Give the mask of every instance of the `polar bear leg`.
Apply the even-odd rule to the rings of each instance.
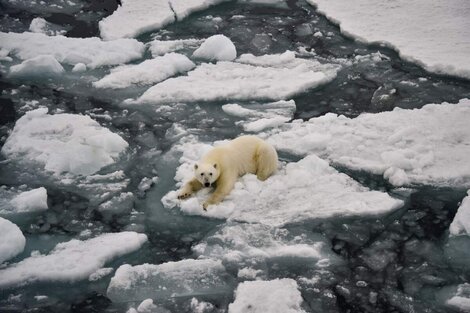
[[[203,185],[196,179],[194,177],[193,179],[186,183],[183,188],[179,191],[178,195],[178,199],[183,199],[187,198],[193,194],[195,192],[201,189],[202,189]]]
[[[237,177],[236,173],[223,173],[216,182],[217,186],[215,190],[208,199],[203,205],[205,211],[209,205],[216,204],[220,203],[231,191],[235,184]]]
[[[256,174],[258,179],[262,181],[266,180],[269,177],[277,170],[278,164],[278,156],[276,150],[270,145],[266,143],[262,143],[258,149],[256,157],[256,165],[257,169]]]

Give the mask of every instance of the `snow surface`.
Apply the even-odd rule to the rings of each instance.
[[[151,264],[145,264],[134,266],[126,264],[118,268],[108,287],[107,296],[114,302],[121,302],[141,300],[151,298],[156,300],[171,297],[187,296],[201,294],[218,294],[231,292],[231,288],[227,286],[225,269],[220,261],[210,260],[197,260],[188,259],[175,262],[169,262],[157,265]]]
[[[9,51],[17,57],[23,60],[29,59],[43,55],[52,55],[58,62],[73,65],[80,63],[84,64],[90,68],[95,68],[106,65],[113,65],[125,63],[141,58],[144,52],[145,48],[144,44],[134,39],[122,39],[106,42],[96,37],[88,38],[72,38],[61,36],[48,36],[44,34],[27,32],[21,33],[8,33],[0,32],[0,47]]]
[[[46,107],[27,112],[27,113],[17,121],[13,130],[2,148],[1,153],[11,159],[38,163],[44,165],[45,170],[59,174],[63,172],[86,175],[92,174],[104,166],[114,163],[118,157],[128,146],[127,142],[119,136],[102,127],[98,123],[87,116],[72,114],[61,114],[49,115]]]
[[[281,101],[263,104],[240,105],[238,104],[227,104],[222,106],[222,110],[227,114],[232,116],[244,118],[244,120],[241,120],[235,123],[241,125],[246,132],[259,132],[266,129],[279,126],[291,120],[295,112],[296,108],[295,102],[292,100],[287,101],[281,100]]]
[[[459,207],[452,223],[449,228],[449,232],[451,236],[455,236],[463,234],[468,236],[470,233],[470,191],[469,189],[467,197],[465,197]]]
[[[111,69],[111,73],[107,75],[98,81],[94,82],[93,86],[97,88],[112,88],[116,89],[129,87],[135,84],[140,85],[151,84],[160,82],[174,75],[184,73],[194,68],[196,65],[185,56],[181,54],[174,53],[170,53],[163,56],[150,59],[136,65],[124,65]]]
[[[118,233],[107,233],[85,241],[75,240],[57,244],[55,248],[47,255],[36,254],[17,263],[9,265],[7,268],[0,270],[0,287],[4,288],[36,282],[49,282],[53,281],[70,282],[86,279],[105,264],[113,259],[137,250],[148,240],[146,235],[133,232],[122,232]]]
[[[181,39],[177,40],[165,40],[167,41],[159,40],[153,40],[147,44],[151,53],[153,57],[164,55],[171,52],[174,52],[186,49],[194,49],[198,47],[205,40],[193,39]]]
[[[33,77],[41,78],[54,77],[66,72],[62,66],[53,56],[49,55],[42,55],[24,61],[20,64],[12,66],[9,73],[10,77],[15,77],[28,78]]]
[[[402,206],[403,202],[391,197],[386,193],[370,190],[362,186],[348,176],[337,171],[325,161],[312,154],[297,162],[290,163],[282,167],[279,171],[264,182],[257,179],[255,175],[248,174],[239,179],[231,193],[220,204],[210,206],[207,211],[203,211],[202,204],[212,190],[206,188],[186,200],[177,200],[177,191],[171,191],[161,199],[163,204],[166,208],[180,207],[183,212],[193,215],[199,215],[238,221],[253,222],[276,226],[308,220],[338,216],[371,215],[387,213]],[[181,145],[183,155],[180,160],[183,164],[178,168],[175,178],[180,185],[193,176],[193,165],[212,146],[189,140]]]
[[[14,257],[23,251],[25,246],[26,240],[23,234],[20,229],[16,225],[9,221],[1,217],[0,218],[0,264]],[[0,279],[1,281],[1,274]]]
[[[210,37],[205,40],[198,49],[193,52],[193,57],[204,60],[211,61],[232,61],[236,59],[237,55],[236,47],[230,39],[223,35],[219,34]]]
[[[241,57],[240,62],[251,62],[255,65],[221,61],[216,64],[202,64],[192,71],[188,72],[188,75],[169,79],[150,88],[138,99],[128,103],[153,103],[151,104],[178,102],[189,102],[227,100],[282,100],[287,99],[295,95],[329,82],[336,77],[337,67],[321,64],[317,61],[296,58],[290,52],[286,58],[286,54],[257,57]]]
[[[228,313],[243,313],[247,312],[254,313],[301,313],[305,312],[301,307],[303,300],[296,281],[288,278],[278,279],[268,281],[251,281],[240,283],[236,290],[235,301],[229,305]]]
[[[23,192],[14,197],[10,202],[13,208],[15,213],[36,212],[40,211],[44,211],[48,209],[47,198],[47,190],[43,187],[42,187],[28,191]]]
[[[470,100],[464,99],[457,104],[429,104],[420,109],[408,110],[396,108],[392,111],[373,114],[364,114],[352,119],[331,113],[321,117],[313,118],[306,122],[296,121],[282,126],[266,134],[272,144],[278,149],[300,155],[317,154],[328,159],[332,162],[356,170],[362,170],[383,176],[396,186],[418,184],[426,184],[440,186],[470,187],[470,163],[468,159],[470,152]]]
[[[197,11],[203,10],[211,6],[228,0],[132,0],[122,0],[122,5],[111,15],[99,22],[100,33],[102,38],[106,40],[111,40],[121,38],[135,37],[146,32],[160,29],[167,25],[176,21],[180,21],[185,18],[190,14]]]
[[[411,1],[405,0],[390,1],[386,0],[306,0],[316,6],[321,13],[340,26],[342,32],[360,40],[371,43],[384,43],[396,49],[402,58],[417,63],[430,72],[453,75],[470,79],[470,43],[468,39],[470,35],[470,2],[466,0],[415,0]]]

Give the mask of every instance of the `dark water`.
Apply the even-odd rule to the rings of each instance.
[[[43,177],[8,164],[0,164],[0,185],[15,186],[25,183],[32,187],[46,185],[48,190],[50,212],[17,222],[29,240],[25,252],[11,261],[20,260],[39,247],[47,252],[57,243],[73,237],[89,225],[104,232],[126,230],[131,221],[149,236],[149,242],[137,252],[115,260],[106,266],[117,268],[121,264],[163,263],[192,257],[191,247],[213,232],[221,221],[183,215],[163,209],[160,198],[174,187],[173,178],[178,159],[163,159],[174,142],[165,137],[166,132],[176,123],[192,129],[202,138],[209,141],[234,137],[240,131],[229,118],[221,119],[220,103],[199,103],[197,108],[187,106],[168,115],[155,113],[154,109],[121,107],[120,102],[130,95],[139,94],[142,90],[125,91],[113,93],[91,91],[86,85],[12,81],[0,76],[0,145],[4,142],[15,121],[23,114],[25,102],[41,99],[41,105],[71,113],[107,113],[112,119],[98,120],[101,124],[121,133],[131,145],[131,153],[121,165],[130,180],[127,190],[139,195],[133,207],[139,213],[135,216],[104,216],[95,211],[96,205],[80,191],[58,187]],[[459,240],[447,241],[447,229],[466,190],[420,187],[407,191],[396,191],[380,177],[339,168],[344,172],[371,189],[387,191],[407,200],[404,208],[381,218],[355,218],[314,221],[300,225],[286,226],[290,231],[308,234],[320,234],[330,242],[330,249],[343,262],[326,272],[313,272],[320,278],[315,287],[300,285],[307,312],[452,312],[436,299],[435,293],[445,286],[460,284],[470,280],[468,268],[461,260],[468,260],[470,255],[461,249],[469,242]],[[470,81],[430,74],[417,66],[399,59],[396,52],[384,47],[362,44],[342,35],[336,27],[303,1],[288,1],[286,5],[276,7],[232,2],[219,5],[155,32],[142,35],[137,39],[146,42],[155,37],[166,39],[202,38],[221,33],[231,38],[240,54],[251,53],[258,55],[303,49],[307,58],[314,58],[323,62],[343,65],[337,76],[330,84],[294,97],[297,107],[294,117],[306,119],[332,112],[354,117],[363,112],[380,112],[398,108],[419,108],[428,103],[455,102],[470,95]],[[45,284],[2,290],[0,300],[0,312],[124,312],[126,304],[113,304],[105,295],[109,281],[108,277],[98,281],[73,284]],[[65,10],[52,10],[0,0],[0,31],[27,31],[32,18],[39,16],[63,28],[69,37],[89,37],[98,35],[97,22],[117,8],[117,1],[81,1]],[[269,264],[268,278],[305,276],[313,270],[292,265]],[[151,172],[158,173],[160,183],[145,194],[139,194],[138,183]],[[174,299],[162,305],[172,312],[190,312],[186,299]],[[218,305],[215,312],[223,312],[233,297],[211,300]],[[39,294],[47,294],[50,298],[41,304],[30,299]],[[37,238],[48,234],[55,238],[43,243]],[[286,161],[296,161],[294,156],[280,155]],[[148,155],[150,149],[158,150],[155,158]],[[364,61],[356,62],[356,56],[366,56]],[[319,30],[322,37],[313,36]],[[82,221],[77,226],[72,220]],[[379,97],[389,95],[385,101]]]

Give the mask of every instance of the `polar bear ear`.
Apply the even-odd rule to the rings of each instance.
[[[217,168],[217,164],[215,163],[214,162],[213,166],[216,170]]]
[[[197,170],[198,168],[198,164],[194,164],[194,169]]]

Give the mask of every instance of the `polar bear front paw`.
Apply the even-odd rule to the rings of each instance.
[[[187,191],[182,191],[178,194],[177,198],[181,200],[181,199],[185,199],[191,196],[192,193]]]

